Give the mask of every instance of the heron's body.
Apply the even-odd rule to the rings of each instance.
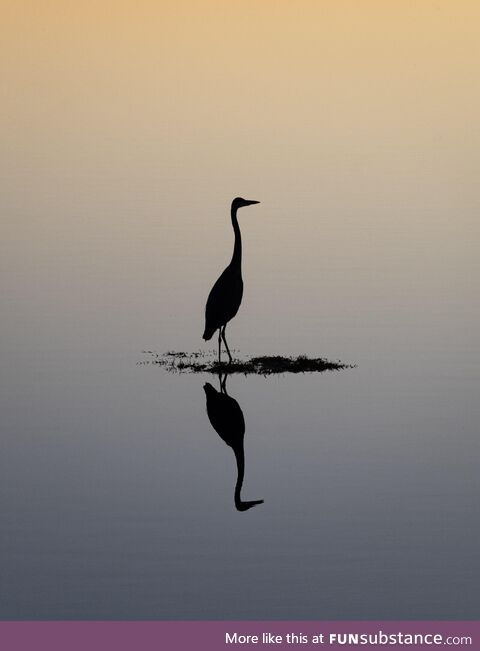
[[[206,323],[203,338],[208,341],[216,331],[226,325],[237,313],[240,306],[243,295],[243,282],[241,272],[241,266],[236,267],[230,264],[222,273],[215,283],[208,297],[206,306],[205,315]]]
[[[225,337],[225,329],[227,324],[237,313],[243,297],[243,284],[241,267],[242,259],[242,247],[241,234],[237,218],[237,212],[238,208],[259,202],[237,198],[232,202],[231,213],[231,220],[235,238],[233,254],[231,261],[215,283],[208,297],[205,312],[205,328],[203,336],[204,340],[210,340],[215,332],[219,330],[219,362],[221,351],[221,339],[222,337],[226,347],[230,362],[233,361]]]

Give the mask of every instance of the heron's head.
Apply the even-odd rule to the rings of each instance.
[[[248,200],[238,197],[233,200],[232,205],[232,210],[236,210],[239,208],[259,203],[261,202],[253,200]]]

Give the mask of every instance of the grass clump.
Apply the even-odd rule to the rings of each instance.
[[[302,355],[295,357],[277,356],[262,356],[252,357],[245,360],[234,358],[231,363],[227,362],[220,362],[210,354],[201,351],[190,353],[179,351],[171,351],[161,354],[150,351],[142,351],[151,355],[153,359],[142,363],[149,363],[159,365],[172,372],[209,373],[215,374],[224,373],[232,374],[239,373],[246,375],[253,374],[266,376],[274,374],[323,372],[329,370],[339,370],[355,366],[338,361],[334,362],[323,358],[313,358]]]

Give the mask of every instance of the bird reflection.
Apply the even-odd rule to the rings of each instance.
[[[223,376],[219,374],[220,391],[216,390],[210,383],[205,383],[204,388],[206,396],[206,402],[207,412],[211,425],[223,440],[234,451],[237,468],[237,479],[234,494],[235,507],[239,511],[245,511],[263,502],[265,500],[244,501],[240,498],[244,477],[245,467],[244,444],[245,422],[242,410],[236,400],[228,395],[226,388],[227,373]]]

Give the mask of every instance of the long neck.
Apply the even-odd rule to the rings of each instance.
[[[239,269],[237,270],[241,270],[242,246],[241,238],[241,234],[238,222],[236,213],[237,209],[232,206],[231,213],[231,217],[235,238],[233,253],[232,258],[230,265]]]

